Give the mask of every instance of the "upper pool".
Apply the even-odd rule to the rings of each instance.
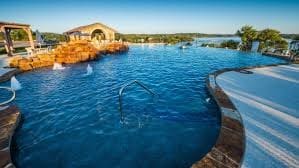
[[[23,120],[14,137],[14,148],[13,153],[14,161],[17,166],[25,168],[79,167],[125,167],[129,168],[138,167],[189,167],[204,156],[214,144],[219,134],[220,122],[220,113],[214,101],[207,101],[209,97],[206,89],[205,80],[208,74],[218,69],[256,65],[262,65],[285,62],[278,59],[263,56],[257,53],[249,53],[220,49],[193,47],[180,51],[177,46],[166,46],[160,45],[152,46],[147,45],[143,46],[131,46],[129,52],[121,55],[110,55],[89,63],[93,68],[93,74],[85,76],[87,63],[68,65],[65,70],[54,71],[50,68],[44,68],[21,74],[17,76],[24,89],[17,91],[17,98],[15,102],[21,109]],[[159,95],[155,100],[137,85],[132,85],[125,90],[123,100],[123,111],[125,115],[125,123],[120,123],[118,93],[121,86],[133,80],[138,80],[144,83],[149,88]],[[9,85],[8,81],[3,85]]]

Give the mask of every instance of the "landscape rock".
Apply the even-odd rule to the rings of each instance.
[[[22,71],[28,71],[34,69],[48,66],[52,66],[55,62],[63,64],[72,64],[80,62],[84,62],[94,60],[105,54],[111,54],[125,52],[129,50],[128,46],[122,43],[110,43],[100,48],[96,47],[87,41],[74,41],[57,46],[57,48],[50,52],[41,54],[36,54],[33,56],[27,57],[15,56],[11,58],[9,63],[10,67],[19,69]]]

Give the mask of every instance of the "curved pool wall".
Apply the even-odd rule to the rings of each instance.
[[[216,81],[216,77],[227,70],[219,70],[208,75],[207,81],[207,87],[210,93],[216,101],[221,113],[221,127],[219,135],[217,141],[209,153],[203,158],[199,161],[193,164],[192,168],[217,167],[225,167],[236,168],[241,167],[241,163],[242,161],[245,148],[245,136],[242,118],[240,114],[234,105],[229,98],[224,92],[218,85]]]
[[[205,80],[208,73],[224,68],[231,68],[255,65],[263,65],[284,62],[280,60],[263,56],[259,54],[217,49],[192,47],[185,50],[180,50],[175,46],[166,47],[161,45],[157,46],[131,46],[129,52],[118,56],[107,56],[98,61],[88,63],[93,67],[93,74],[85,77],[87,63],[71,65],[63,71],[53,71],[49,68],[40,69],[17,76],[18,80],[22,83],[23,89],[17,92],[16,104],[21,108],[23,119],[22,126],[16,131],[15,140],[14,161],[17,166],[24,167],[80,167],[85,166],[94,167],[99,165],[106,167],[189,167],[208,153],[215,143],[218,137],[220,126],[220,115],[218,107],[214,101],[208,101],[209,95],[206,89]],[[122,85],[127,82],[135,79],[139,80],[160,95],[158,99],[153,99],[137,87],[131,86],[125,93],[123,106],[125,117],[125,123],[120,123],[118,107],[118,92]]]
[[[206,156],[199,161],[193,164],[192,168],[211,167],[241,167],[245,151],[245,130],[242,117],[238,110],[232,102],[227,94],[221,88],[216,81],[216,77],[221,74],[227,72],[231,71],[235,71],[240,73],[251,74],[250,69],[255,68],[283,65],[289,64],[287,63],[278,63],[280,64],[263,65],[235,68],[226,68],[210,73],[207,79],[207,87],[210,93],[216,101],[220,109],[221,113],[221,127],[219,135],[216,143],[211,150]]]

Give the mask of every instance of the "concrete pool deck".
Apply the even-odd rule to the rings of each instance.
[[[217,75],[215,82],[229,98],[239,112],[242,117],[245,135],[245,149],[243,159],[240,166],[245,167],[298,167],[299,163],[299,65],[294,64],[290,65],[284,65],[264,67],[251,69],[246,69],[254,73],[243,73],[235,71],[228,71]]]

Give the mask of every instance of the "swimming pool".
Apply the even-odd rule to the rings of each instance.
[[[45,68],[27,72],[17,76],[24,89],[17,91],[17,98],[15,102],[21,109],[23,120],[14,137],[14,147],[13,154],[15,164],[20,167],[130,167],[189,167],[204,156],[214,144],[218,136],[220,125],[220,113],[214,101],[208,101],[209,97],[205,84],[205,80],[208,74],[216,70],[227,68],[278,63],[285,62],[278,59],[262,56],[257,53],[248,53],[222,49],[194,47],[180,51],[177,46],[166,46],[160,45],[152,46],[146,45],[144,46],[130,46],[130,52],[116,56],[112,55],[106,56],[97,61],[87,63],[68,65],[66,69],[54,71],[50,68]],[[141,81],[158,95],[154,98],[136,85],[132,85],[124,91],[123,104],[124,122],[120,122],[118,94],[119,90],[123,85],[133,80]],[[86,68],[89,63],[93,69],[93,74],[86,76]]]

